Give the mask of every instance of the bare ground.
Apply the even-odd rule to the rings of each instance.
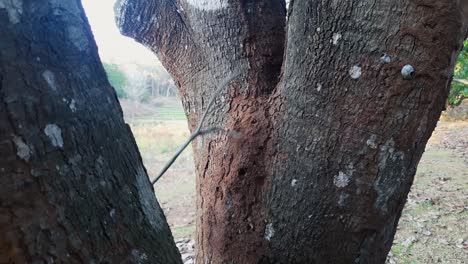
[[[468,122],[440,122],[429,142],[425,152],[418,167],[416,178],[400,221],[392,250],[386,263],[448,263],[453,264],[468,263]]]

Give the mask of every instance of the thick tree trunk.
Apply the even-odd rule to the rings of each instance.
[[[79,0],[28,0],[20,1],[0,0],[0,263],[182,263],[162,212],[154,196],[153,191],[129,127],[124,123],[121,110],[114,91],[109,84],[97,53],[97,49]]]
[[[390,248],[396,226],[412,182],[418,162],[443,108],[451,81],[454,63],[466,33],[466,20],[463,16],[461,2],[449,0],[322,1],[302,0],[292,1],[286,20],[284,0],[241,1],[211,0],[147,1],[123,1],[117,5],[118,21],[123,33],[145,44],[157,54],[178,85],[190,126],[194,129],[211,96],[223,78],[234,72],[239,73],[219,97],[216,109],[211,113],[210,126],[223,127],[227,132],[204,136],[194,144],[198,178],[197,263],[383,263]]]
[[[452,78],[454,64],[466,33],[458,5],[451,1],[329,1],[327,5],[316,1],[294,1],[288,32],[288,46],[285,57],[283,81],[278,92],[284,99],[284,113],[278,121],[279,154],[273,165],[273,178],[268,201],[268,224],[275,233],[270,240],[274,260],[283,263],[383,263],[391,246],[398,221],[412,183],[422,153],[444,107]],[[284,241],[295,242],[293,247]],[[412,68],[416,71],[412,74],[407,74]]]

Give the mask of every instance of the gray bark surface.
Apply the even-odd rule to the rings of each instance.
[[[391,246],[398,222],[423,151],[444,107],[453,75],[453,68],[462,42],[466,35],[466,27],[462,27],[460,9],[453,1],[327,1],[294,1],[288,29],[288,44],[285,57],[283,81],[278,90],[284,101],[282,115],[278,120],[279,159],[274,162],[271,190],[268,200],[268,222],[274,232],[270,240],[274,263],[384,263]],[[401,72],[405,65],[412,65],[416,74],[408,79]],[[284,241],[295,241],[292,245]]]
[[[58,1],[44,0],[6,1],[0,0],[0,235],[0,263],[181,263],[181,259],[162,211],[156,200],[131,131],[124,121],[117,97],[107,78],[98,56],[97,48],[79,0]]]
[[[217,109],[210,118],[211,125],[223,128],[228,132],[205,136],[194,144],[197,169],[198,206],[197,233],[197,263],[383,263],[388,252],[421,155],[444,106],[452,78],[454,64],[467,32],[466,2],[446,0],[325,1],[299,0],[291,1],[286,20],[284,1],[224,1],[179,0],[175,1],[121,1],[118,5],[118,22],[123,33],[151,48],[159,57],[178,85],[190,126],[193,130],[218,82],[233,71],[241,73],[218,99]]]

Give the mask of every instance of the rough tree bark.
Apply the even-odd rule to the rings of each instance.
[[[108,81],[98,56],[96,46],[79,0],[0,0],[0,263],[182,263],[163,214],[156,200],[145,169],[129,127],[124,122],[121,110],[115,93]]]
[[[287,15],[284,0],[247,0],[239,1],[217,0],[122,0],[116,6],[117,20],[122,32],[147,46],[157,54],[178,85],[190,127],[194,128],[216,86],[224,76],[237,71],[241,73],[222,94],[210,119],[211,125],[224,127],[228,132],[205,136],[194,145],[198,178],[197,263],[383,263],[391,246],[397,223],[414,177],[416,167],[443,108],[452,77],[454,63],[467,32],[463,9],[466,1],[440,0],[321,1],[303,0],[292,1]]]

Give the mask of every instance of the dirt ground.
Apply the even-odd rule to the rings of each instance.
[[[164,211],[172,230],[173,234],[176,238],[189,237],[195,232],[195,180],[194,165],[191,147],[189,146],[156,184],[155,189],[156,196]],[[130,124],[148,172],[151,179],[154,179],[183,142],[189,137],[189,132],[187,126],[186,121],[157,121],[149,123]]]
[[[392,250],[386,263],[446,263],[455,264],[468,263],[468,122],[439,122],[427,146],[426,151],[420,162],[414,183],[400,221]]]
[[[468,122],[439,122],[419,166],[414,184],[399,224],[393,247],[386,263],[444,263],[455,264],[468,263]],[[174,236],[178,239],[191,237],[195,231],[195,182],[193,160],[191,149],[187,149],[157,185],[155,189],[156,195],[164,210],[173,231]],[[151,177],[155,176],[170,157],[189,135],[185,121],[155,121],[133,124],[132,128],[139,146],[146,166]]]

